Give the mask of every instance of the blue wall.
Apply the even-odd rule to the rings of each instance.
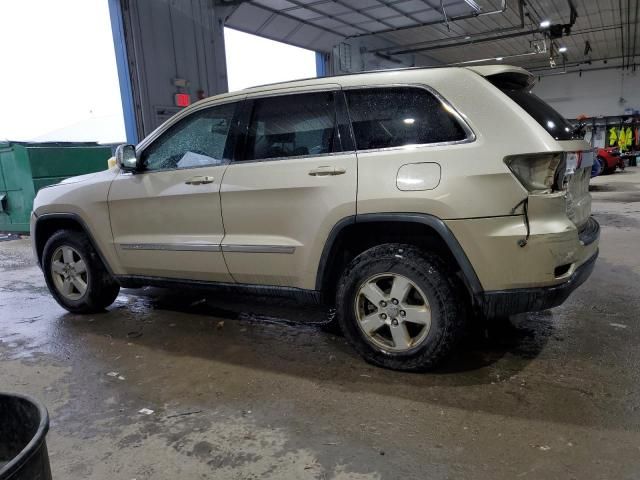
[[[133,94],[131,84],[131,79],[128,66],[122,14],[120,0],[108,0],[117,67],[121,97],[125,126],[125,130],[127,143],[135,145],[139,140],[136,123]]]
[[[327,76],[327,68],[326,70],[327,63],[327,59],[328,55],[320,52],[316,52],[316,69],[317,77],[322,77]]]

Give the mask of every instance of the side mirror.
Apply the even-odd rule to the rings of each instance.
[[[124,144],[118,146],[115,153],[116,161],[117,165],[124,171],[136,171],[138,168],[138,163],[136,155],[135,148],[133,145]]]

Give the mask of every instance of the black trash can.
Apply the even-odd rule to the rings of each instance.
[[[52,480],[45,437],[49,427],[48,411],[44,407],[31,398],[21,395],[0,393],[0,480]]]

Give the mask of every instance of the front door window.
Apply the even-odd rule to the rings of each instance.
[[[208,166],[216,166],[225,163],[225,147],[236,104],[232,103],[217,106],[195,113],[175,124],[143,151],[142,160],[145,171],[149,171],[190,168]]]

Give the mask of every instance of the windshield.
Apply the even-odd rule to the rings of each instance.
[[[524,85],[519,79],[515,79],[514,76],[506,74],[499,74],[488,78],[488,80],[506,94],[530,115],[549,133],[557,140],[571,140],[581,138],[575,131],[571,124],[559,113],[543,100],[530,91],[528,85]]]

